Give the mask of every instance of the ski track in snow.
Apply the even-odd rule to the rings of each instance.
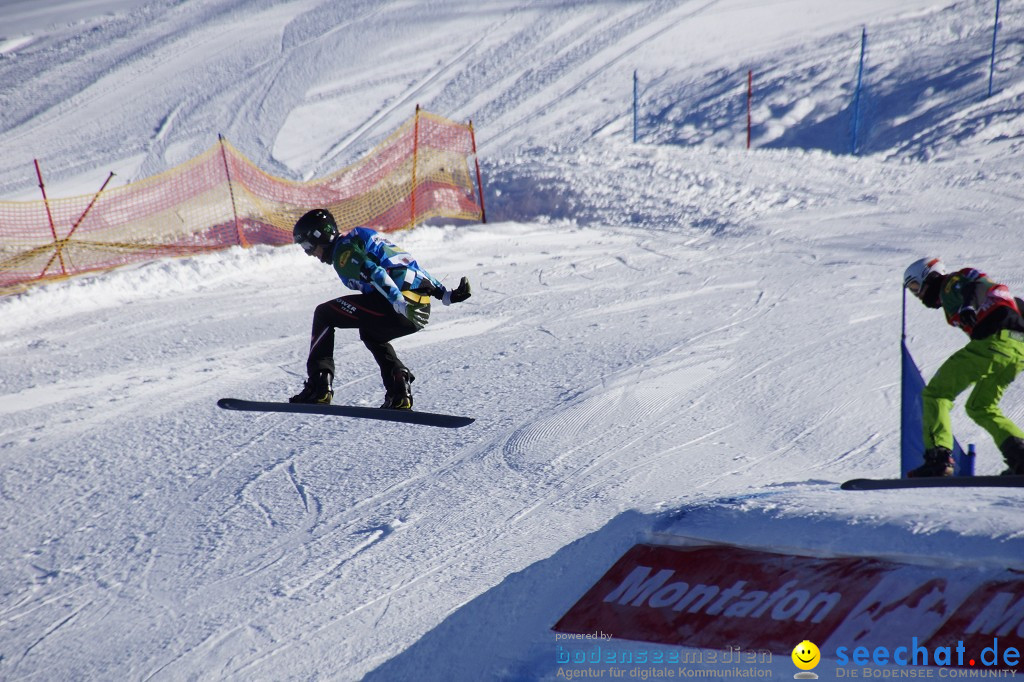
[[[996,97],[981,100],[988,7],[916,1],[896,11],[880,0],[811,13],[812,2],[751,4],[727,0],[606,4],[527,2],[488,4],[224,0],[144,3],[104,0],[91,15],[58,0],[49,0],[48,21],[17,5],[11,35],[0,36],[0,140],[0,194],[35,199],[26,164],[41,157],[55,195],[93,191],[112,164],[123,181],[156,173],[207,148],[220,131],[264,170],[290,177],[312,178],[357,158],[421,106],[449,117],[473,119],[480,137],[491,225],[423,226],[394,238],[447,283],[469,275],[475,295],[463,304],[436,310],[426,331],[395,343],[416,374],[417,407],[476,416],[472,426],[454,431],[309,416],[231,413],[215,408],[217,397],[284,399],[300,386],[313,307],[343,292],[334,274],[292,248],[258,248],[137,266],[42,287],[0,304],[0,679],[449,679],[451,674],[490,679],[554,678],[550,628],[585,583],[603,572],[622,548],[657,531],[752,545],[925,561],[1020,566],[1019,494],[999,489],[906,495],[842,493],[838,481],[897,469],[900,307],[898,272],[924,252],[981,265],[1020,293],[1020,101],[1021,9],[1005,7]],[[370,406],[380,401],[379,374],[355,334],[340,331],[336,400]],[[912,306],[908,342],[926,375],[963,342],[933,314]],[[857,41],[862,23],[870,24],[863,157],[846,157]],[[981,443],[980,474],[1001,468],[994,448],[958,407],[954,415],[961,441]],[[745,71],[757,66],[754,152],[742,150]],[[629,86],[634,67],[642,71],[641,145],[630,144]],[[494,633],[479,650],[467,650],[457,621],[469,613],[479,633]],[[1012,387],[1003,402],[1010,417],[1024,422],[1024,388]]]

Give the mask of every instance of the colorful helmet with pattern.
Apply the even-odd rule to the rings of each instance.
[[[933,274],[942,275],[946,275],[945,270],[939,258],[935,257],[926,257],[918,260],[913,263],[905,270],[904,277],[904,287],[910,290],[916,296],[920,298],[925,287],[926,280]]]

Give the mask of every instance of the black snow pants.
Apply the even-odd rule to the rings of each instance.
[[[315,376],[319,371],[328,370],[335,377],[334,348],[335,328],[354,328],[359,330],[360,338],[379,366],[384,387],[390,390],[392,378],[397,370],[407,369],[397,356],[389,341],[418,331],[411,321],[397,313],[385,297],[376,293],[361,293],[330,300],[316,307],[313,318],[311,342],[307,365],[308,376]]]

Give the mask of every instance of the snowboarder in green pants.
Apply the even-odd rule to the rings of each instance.
[[[982,272],[969,267],[947,275],[939,258],[923,258],[912,263],[905,272],[903,285],[928,307],[943,310],[948,324],[963,330],[970,338],[968,344],[947,359],[927,384],[922,394],[925,453],[923,465],[909,472],[909,477],[949,476],[953,474],[953,438],[950,415],[954,399],[971,386],[975,386],[965,406],[969,416],[990,434],[1002,453],[1008,467],[1002,474],[1024,474],[1024,432],[1000,410],[999,403],[1006,389],[1024,368],[1024,301],[1013,297],[1005,285],[993,282]]]

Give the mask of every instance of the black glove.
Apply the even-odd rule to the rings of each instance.
[[[960,328],[973,328],[977,323],[977,312],[972,306],[965,306],[959,310],[958,315]]]
[[[453,290],[448,291],[442,300],[447,305],[451,303],[457,303],[467,300],[471,295],[471,289],[468,277],[462,277],[459,285]]]

